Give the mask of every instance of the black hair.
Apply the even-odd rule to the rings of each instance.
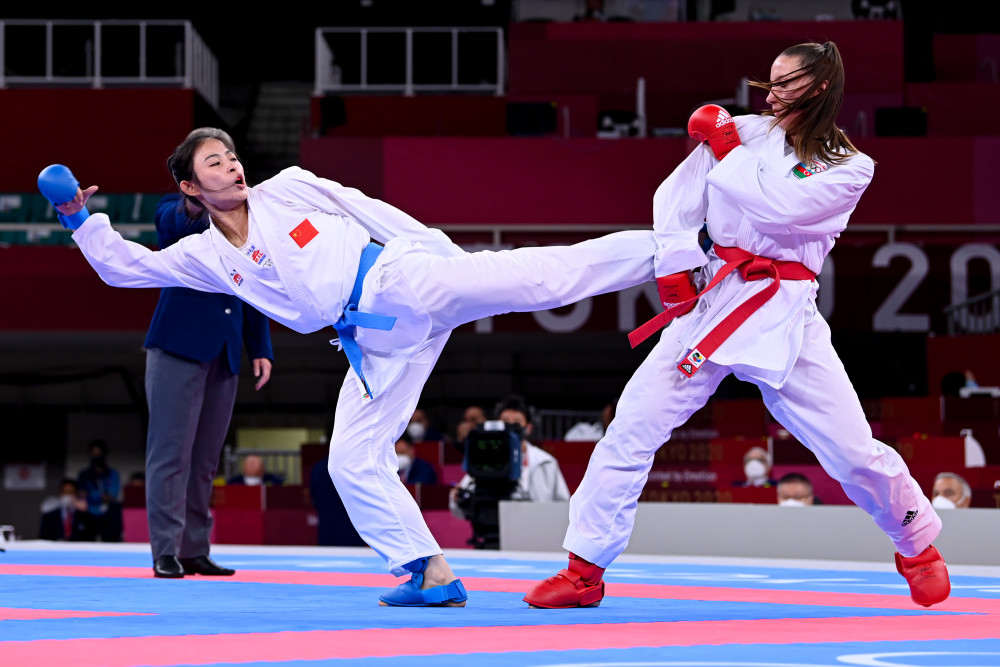
[[[522,413],[525,417],[527,425],[534,423],[534,409],[528,405],[524,398],[516,394],[512,394],[497,403],[494,409],[494,416],[498,419],[503,412],[509,410],[516,411]]]
[[[203,127],[192,130],[167,160],[167,167],[179,188],[182,181],[192,181],[197,182],[194,172],[194,154],[203,142],[210,140],[217,140],[224,144],[228,150],[236,154],[234,142],[228,133],[218,128],[208,127]],[[205,209],[197,198],[184,194],[185,199],[198,210]]]
[[[781,477],[778,481],[778,485],[797,482],[806,485],[812,493],[812,484],[806,476],[800,473],[790,472]]]

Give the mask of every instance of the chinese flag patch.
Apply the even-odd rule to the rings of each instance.
[[[300,248],[302,248],[317,236],[318,232],[308,219],[305,219],[289,233],[291,237]]]

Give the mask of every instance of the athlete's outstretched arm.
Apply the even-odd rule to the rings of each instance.
[[[108,285],[131,288],[181,286],[209,292],[222,292],[208,271],[199,270],[199,266],[189,261],[184,251],[206,242],[200,235],[187,237],[165,251],[153,251],[140,244],[125,240],[111,226],[108,216],[102,213],[90,214],[86,207],[87,200],[98,189],[95,185],[82,190],[67,166],[53,165],[41,171],[38,181],[39,189],[58,211],[61,223],[68,229],[73,229],[73,238],[90,264]]]
[[[374,239],[384,243],[396,237],[402,237],[412,242],[419,242],[435,254],[454,257],[465,253],[440,230],[427,227],[408,214],[385,202],[367,196],[357,189],[346,187],[334,181],[319,177],[306,170],[294,167],[283,171],[271,181],[290,195],[322,211],[338,213],[353,219],[363,226]]]

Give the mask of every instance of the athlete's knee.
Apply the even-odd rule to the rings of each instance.
[[[328,461],[328,469],[331,479],[338,488],[348,485],[357,485],[360,480],[370,479],[381,466],[370,456],[370,452],[358,442],[348,442],[333,440],[331,446]]]
[[[350,470],[355,467],[350,462],[350,451],[349,444],[334,438],[330,444],[330,449],[327,464],[327,469],[330,477],[335,486],[340,487],[357,471]]]
[[[648,460],[669,438],[671,432],[650,428],[650,424],[639,421],[622,421],[617,419],[611,422],[605,435],[598,444],[596,450],[600,452],[605,459],[616,462],[616,467],[628,469],[637,469],[647,465]]]

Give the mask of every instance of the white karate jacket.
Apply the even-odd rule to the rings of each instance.
[[[699,146],[662,182],[654,196],[654,226],[657,242],[655,268],[657,277],[704,266],[697,281],[702,287],[723,264],[711,251],[707,257],[698,244],[697,233],[706,222],[710,238],[719,245],[737,247],[770,259],[798,261],[817,274],[874,174],[874,161],[860,153],[841,165],[803,164],[812,174],[801,179],[795,175],[798,158],[787,149],[786,134],[779,126],[769,130],[772,118],[762,116],[739,116],[735,120],[743,144],[718,161],[708,146]],[[779,292],[727,339],[711,357],[714,362],[731,367],[737,373],[780,388],[799,355],[805,318],[815,313],[816,281],[782,280]],[[686,346],[678,361],[735,308],[770,284],[770,279],[747,282],[735,272],[699,301],[695,309],[670,325],[682,327]]]
[[[394,207],[294,166],[250,189],[248,199],[250,241],[257,240],[268,261],[259,261],[246,249],[235,248],[214,225],[201,234],[189,236],[159,252],[125,240],[111,227],[107,214],[93,214],[72,235],[86,257],[106,284],[121,287],[156,287],[177,286],[236,295],[271,318],[302,334],[329,327],[341,317],[355,280],[362,251],[372,238],[387,245],[369,275],[369,280],[379,267],[404,253],[417,250],[449,257],[465,252],[439,230],[431,229]],[[364,373],[374,391],[387,387],[398,375],[410,354],[425,340],[431,325],[428,313],[413,303],[410,293],[395,294],[390,286],[378,295],[383,299],[412,306],[399,313],[392,332],[375,332],[375,344],[387,353],[364,358]],[[367,294],[359,309],[371,304],[372,297]],[[366,332],[358,330],[359,344]]]

